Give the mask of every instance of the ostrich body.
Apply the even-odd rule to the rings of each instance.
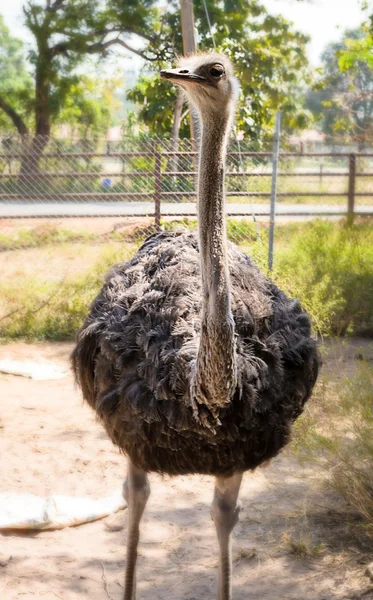
[[[276,455],[289,441],[292,423],[299,416],[317,378],[319,359],[315,341],[311,337],[310,321],[297,301],[291,300],[263,275],[246,254],[226,240],[224,205],[224,173],[226,146],[234,108],[236,85],[231,65],[223,55],[189,56],[178,69],[162,71],[161,75],[182,86],[199,113],[202,127],[199,173],[198,234],[187,232],[164,232],[150,236],[131,260],[112,269],[79,334],[73,360],[76,376],[85,398],[101,419],[111,439],[128,457],[128,475],[125,487],[129,517],[124,600],[135,599],[135,571],[140,520],[150,492],[146,473],[153,471],[173,475],[196,473],[215,475],[216,480],[212,511],[219,544],[218,600],[231,600],[231,572],[230,535],[239,515],[238,494],[243,472],[253,469]]]

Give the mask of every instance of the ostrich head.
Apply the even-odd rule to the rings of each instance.
[[[231,112],[240,87],[233,73],[232,64],[226,56],[214,53],[189,56],[181,58],[177,69],[165,69],[161,71],[161,77],[165,78],[180,86],[185,90],[188,100],[193,104],[200,114],[203,120],[210,116],[225,115]]]

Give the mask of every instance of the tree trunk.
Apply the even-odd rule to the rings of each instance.
[[[12,121],[18,132],[22,136],[28,136],[28,129],[21,117],[4,99],[0,98],[0,109],[2,109]]]
[[[35,122],[36,120],[35,133],[33,139],[24,145],[24,153],[21,164],[19,182],[20,188],[20,192],[24,196],[39,196],[42,191],[40,188],[43,179],[39,169],[39,165],[40,159],[50,138],[51,124],[49,100],[49,87],[46,74],[47,68],[45,60],[37,64],[35,86]]]
[[[24,140],[23,147],[24,151],[21,164],[19,180],[20,192],[24,196],[40,196],[40,184],[43,179],[42,173],[40,173],[39,164],[40,159],[43,153],[44,149],[48,142],[48,138],[44,136],[38,136],[35,134],[31,141],[30,138]]]

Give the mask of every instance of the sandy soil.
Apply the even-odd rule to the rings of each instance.
[[[288,449],[267,468],[245,476],[241,496],[243,508],[234,536],[234,600],[306,600],[373,599],[373,584],[364,574],[365,564],[373,560],[373,548],[360,529],[356,515],[346,513],[337,500],[319,489],[315,475],[297,464]],[[43,495],[54,493],[102,497],[121,486],[125,470],[125,460],[112,445],[75,388],[71,375],[59,381],[34,381],[20,377],[0,374],[1,491],[25,491]],[[123,511],[96,522],[58,531],[32,532],[9,532],[0,534],[0,600],[83,600],[121,600],[122,592],[127,511]],[[152,492],[143,521],[138,574],[139,600],[206,600],[215,598],[216,580],[217,546],[209,509],[213,486],[212,478],[195,476],[170,479],[151,475]],[[13,343],[0,347],[0,358],[45,358],[65,365],[71,348],[70,344],[29,344]],[[353,372],[362,351],[366,358],[373,358],[372,344],[362,339],[351,345],[330,344],[326,372]]]
[[[106,243],[108,239],[107,235],[117,230],[122,234],[130,236],[138,228],[145,228],[150,227],[151,221],[144,219],[129,219],[125,221],[119,218],[85,219],[72,218],[51,220],[43,219],[0,219],[0,233],[14,239],[14,248],[0,252],[0,271],[3,281],[10,281],[20,277],[37,277],[46,281],[58,282],[67,279],[73,278],[78,274],[84,274],[101,259],[107,249]],[[86,241],[61,243],[57,247],[52,244],[42,244],[27,248],[17,247],[19,231],[32,231],[37,236],[49,232],[60,231],[65,229],[75,233],[92,234],[99,237],[90,243]],[[123,243],[117,242],[118,251],[123,247]],[[115,244],[110,240],[111,250]],[[128,251],[126,247],[125,252],[126,259]]]
[[[79,232],[96,234],[98,235],[112,232],[118,230],[127,232],[133,230],[134,228],[152,225],[153,221],[147,218],[129,217],[95,217],[72,217],[70,218],[57,218],[53,219],[39,218],[0,219],[0,227],[1,233],[8,236],[13,234],[16,235],[19,230],[37,230],[41,228],[51,227],[57,229],[65,229]]]

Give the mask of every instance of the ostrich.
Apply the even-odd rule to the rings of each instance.
[[[182,58],[179,68],[161,71],[161,76],[182,87],[200,115],[201,127],[198,198],[198,235],[188,231],[171,231],[158,233],[148,238],[130,261],[112,268],[81,329],[72,358],[76,377],[85,398],[102,421],[111,439],[128,456],[128,472],[124,490],[128,505],[128,532],[124,600],[135,599],[135,575],[140,522],[150,491],[147,473],[152,472],[173,475],[198,473],[216,476],[211,514],[215,525],[219,547],[218,600],[231,600],[231,533],[238,520],[240,507],[238,498],[243,472],[254,469],[277,454],[289,440],[292,423],[300,414],[317,378],[319,361],[316,343],[311,336],[310,320],[296,300],[291,300],[263,275],[247,255],[226,240],[224,185],[225,156],[238,88],[230,61],[219,53]]]

